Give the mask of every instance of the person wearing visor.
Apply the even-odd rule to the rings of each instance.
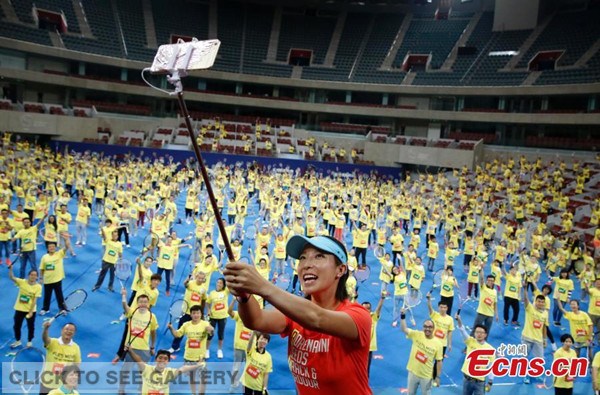
[[[239,314],[245,326],[256,331],[280,335],[288,338],[288,362],[299,395],[330,393],[341,393],[355,395],[373,394],[368,384],[367,364],[370,344],[371,324],[370,314],[364,307],[349,301],[346,286],[348,276],[347,253],[342,243],[329,236],[308,237],[296,235],[287,242],[286,251],[291,258],[298,259],[298,274],[305,297],[296,296],[278,287],[261,276],[253,266],[239,262],[227,263],[224,273],[227,286],[239,302]],[[260,296],[276,308],[272,310],[263,310],[251,294]]]

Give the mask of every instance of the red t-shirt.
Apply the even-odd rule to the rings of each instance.
[[[352,318],[358,330],[359,338],[355,340],[349,340],[305,329],[295,322],[287,318],[287,326],[281,336],[288,337],[288,363],[298,391],[299,395],[327,394],[362,395],[372,394],[368,381],[367,368],[372,321],[369,312],[359,304],[344,301],[337,307],[336,311],[343,311]]]

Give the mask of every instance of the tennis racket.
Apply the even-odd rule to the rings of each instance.
[[[160,238],[159,237],[157,233],[150,231],[145,237],[144,239],[142,253],[146,252],[146,251],[150,252],[150,254],[154,255],[154,250],[158,244]]]
[[[238,224],[235,225],[232,231],[232,237],[231,235],[232,240],[236,240],[236,239],[241,241],[243,237],[243,229],[242,225],[238,223]]]
[[[65,314],[70,313],[77,309],[82,305],[83,305],[88,296],[86,291],[82,289],[77,289],[72,292],[66,297],[64,303],[67,310],[62,310],[50,319],[50,323],[60,316]]]
[[[554,386],[556,378],[552,375],[548,375],[544,374],[543,383],[543,388],[548,389],[552,389]]]
[[[19,375],[15,375],[15,379],[19,380],[18,384],[24,393],[29,393],[32,389],[34,385],[38,385],[40,377],[43,371],[43,367],[45,362],[45,353],[40,349],[33,347],[29,347],[27,348],[23,348],[14,355],[11,362],[11,372],[19,372]],[[13,384],[17,384],[11,380],[10,380]]]
[[[183,299],[177,299],[171,303],[169,310],[169,321],[174,327],[179,320],[185,313],[188,309],[187,302]],[[166,326],[164,334],[168,331],[168,326]]]
[[[385,253],[385,250],[383,246],[379,246],[379,245],[374,248],[374,253],[375,257],[379,259],[384,257]]]
[[[257,232],[257,230],[256,226],[252,225],[249,225],[244,233],[244,238],[248,239],[249,240],[255,240]]]
[[[119,259],[115,265],[115,275],[118,279],[122,288],[125,288],[125,284],[126,284],[131,275],[131,269],[132,265],[131,262],[125,259]]]
[[[124,349],[123,360],[124,360],[132,343],[138,338],[145,338],[146,331],[148,330],[152,321],[153,315],[150,308],[147,309],[147,319],[140,319],[141,312],[138,314],[140,307],[136,307],[136,308],[128,320],[128,324],[129,340],[126,345]]]
[[[404,296],[403,305],[402,310],[408,310],[411,316],[411,324],[413,327],[417,325],[416,324],[412,310],[412,309],[420,304],[422,300],[422,293],[418,290],[414,289],[410,289],[408,293]]]
[[[371,270],[370,272],[370,267],[365,265],[366,266],[358,266],[354,273],[354,275],[357,281],[361,283],[365,282],[370,276]]]
[[[437,288],[441,287],[442,283],[442,280],[445,270],[442,269],[435,272],[433,278],[432,287],[430,291],[431,294],[436,288]]]
[[[278,275],[273,278],[273,282],[280,288],[284,290],[288,290],[289,287],[291,282],[290,274],[285,271],[283,273]]]

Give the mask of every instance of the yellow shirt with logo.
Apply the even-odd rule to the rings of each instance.
[[[440,290],[440,295],[443,297],[453,297],[454,295],[455,277],[452,275],[448,275],[444,274],[442,277],[442,282]]]
[[[467,348],[467,359],[466,357],[462,366],[461,371],[464,375],[469,375],[468,364],[469,364],[469,360],[468,356],[472,351],[482,349],[489,349],[494,350],[494,347],[489,344],[490,343],[485,342],[481,345],[474,337],[468,337],[465,341]],[[482,367],[481,371],[486,369],[484,368],[489,368],[492,361],[495,359],[494,356],[484,357],[479,357],[482,359],[486,359],[489,361],[487,366]],[[480,381],[485,381],[485,377],[472,377]]]
[[[207,296],[207,286],[206,282],[199,285],[196,281],[190,281],[187,283],[186,290],[184,296],[185,305],[185,309],[184,313],[187,314],[189,313],[189,307],[196,305],[202,305],[202,302],[206,300]]]
[[[271,354],[266,350],[262,353],[258,352],[254,346],[246,354],[246,365],[242,379],[242,385],[255,391],[263,391],[264,387],[264,380],[265,374],[271,373],[273,370]]]
[[[65,278],[63,259],[65,255],[64,249],[60,249],[53,254],[46,254],[41,258],[40,265],[40,269],[43,274],[43,280],[44,284],[52,284],[56,283],[60,281]]]
[[[73,341],[68,344],[62,343],[61,339],[51,338],[49,343],[46,347],[46,361],[44,367],[44,372],[51,372],[55,374],[48,374],[42,373],[40,380],[44,385],[45,387],[54,389],[60,387],[61,383],[60,378],[60,374],[66,365],[81,363],[81,354],[79,346]]]
[[[111,264],[115,264],[119,258],[119,257],[123,250],[122,243],[119,241],[107,241],[105,245],[105,252],[102,259],[103,261]]]
[[[495,310],[494,308],[497,302],[497,291],[493,288],[488,288],[485,284],[480,290],[480,296],[479,305],[477,311],[477,313],[490,317],[494,317]]]
[[[407,370],[411,372],[415,375],[421,378],[429,379],[432,377],[434,360],[442,361],[443,357],[443,344],[434,337],[431,339],[427,339],[424,332],[415,330],[408,329],[407,339],[412,340],[412,344],[407,365]]]
[[[553,299],[559,299],[563,303],[567,301],[569,297],[569,291],[574,291],[574,285],[572,279],[562,279],[555,276],[553,279],[555,283],[555,287],[553,295]]]
[[[15,285],[19,288],[19,292],[15,303],[14,308],[17,311],[25,312],[29,312],[32,304],[33,304],[33,312],[37,311],[36,310],[35,299],[42,296],[42,288],[41,284],[37,283],[33,284],[29,284],[27,280],[18,278],[15,278]]]
[[[564,314],[564,318],[568,320],[570,324],[570,332],[576,342],[583,343],[591,339],[594,333],[590,333],[590,328],[593,324],[588,314],[580,310],[576,315],[574,312],[568,312]]]
[[[448,346],[448,332],[455,330],[454,323],[454,319],[449,315],[442,316],[439,312],[433,311],[430,315],[431,320],[435,323],[435,328],[433,334],[442,344],[444,346]]]
[[[14,238],[17,238],[21,240],[21,252],[30,252],[36,250],[36,243],[38,230],[37,225],[35,226],[31,225],[28,229],[23,229],[19,231],[15,234]]]
[[[588,310],[588,314],[593,315],[600,315],[600,290],[594,287],[595,288],[589,288],[588,293],[589,291],[590,301]]]
[[[554,382],[554,388],[573,388],[574,377],[567,375],[555,377]],[[562,358],[570,360],[577,357],[575,350],[571,349],[568,352],[561,347],[554,352],[554,361],[560,358]]]
[[[237,323],[235,324],[234,341],[234,350],[241,350],[246,351],[248,343],[252,335],[252,331],[244,326],[243,322],[237,311],[234,311],[233,316],[233,320]]]
[[[186,336],[186,343],[184,357],[185,361],[194,361],[196,362],[202,360],[206,351],[206,341],[208,334],[207,329],[210,324],[207,321],[201,320],[196,324],[191,321],[185,322],[177,331],[177,336],[179,337]]]
[[[150,285],[150,278],[153,273],[151,269],[146,267],[141,264],[137,265],[134,271],[134,278],[131,287],[132,290],[137,292],[145,286]],[[141,279],[139,273],[141,270],[141,274],[142,272]]]
[[[227,318],[228,314],[227,310],[229,293],[227,290],[219,291],[214,290],[210,292],[206,302],[210,304],[210,315],[211,319],[222,319]]]
[[[416,289],[420,289],[421,284],[425,276],[425,272],[423,266],[421,265],[415,265],[412,270],[411,273],[411,277],[409,283],[412,287]]]
[[[127,319],[129,318],[126,344],[130,344],[130,348],[137,350],[150,350],[150,333],[158,328],[158,323],[155,315],[148,310],[142,313],[140,310],[130,309]]]
[[[175,260],[177,253],[178,248],[172,245],[168,246],[169,245],[162,245],[159,249],[157,260],[157,267],[164,269],[171,270],[173,269]]]
[[[526,306],[525,322],[522,333],[523,338],[541,343],[543,342],[543,329],[545,325],[548,326],[548,311],[544,309],[543,311],[538,311],[531,303]]]
[[[520,274],[516,272],[513,276],[511,273],[507,273],[505,280],[506,280],[505,287],[504,296],[519,300],[520,298],[520,289],[522,285],[522,279]]]
[[[403,296],[407,294],[408,292],[408,286],[406,276],[406,272],[403,271],[394,276],[394,296]]]
[[[141,394],[148,395],[169,395],[169,383],[177,377],[177,370],[173,368],[165,368],[160,372],[154,368],[154,366],[146,364],[142,374],[142,387]]]
[[[374,312],[371,312],[370,316],[372,321],[371,329],[370,342],[370,346],[369,351],[377,351],[377,325],[380,318],[380,316],[375,314]]]

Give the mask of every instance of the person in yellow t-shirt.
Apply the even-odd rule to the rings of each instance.
[[[64,302],[64,298],[62,288],[62,280],[65,278],[63,261],[65,254],[64,248],[57,251],[56,243],[51,242],[47,244],[48,253],[42,256],[40,263],[40,272],[44,285],[44,291],[43,306],[40,315],[44,315],[49,311],[51,298],[53,293],[55,294],[57,303],[59,310],[66,312],[67,308]]]
[[[590,302],[589,300],[588,314],[593,324],[594,333],[600,333],[600,277],[597,277],[594,282],[594,287],[589,288],[588,293],[589,291]]]
[[[49,320],[42,323],[43,329],[42,336],[45,350],[46,348],[46,358],[42,374],[40,376],[40,393],[48,393],[53,389],[60,388],[60,380],[59,376],[64,368],[69,365],[79,365],[81,362],[81,352],[79,346],[75,343],[73,339],[76,332],[76,326],[72,323],[65,324],[62,329],[60,338],[50,338],[48,331],[53,321]]]
[[[191,320],[187,321],[176,330],[175,330],[170,322],[166,325],[175,338],[181,338],[185,335],[187,339],[185,347],[184,360],[186,365],[193,364],[200,364],[204,362],[204,357],[206,345],[206,339],[208,335],[214,333],[214,328],[208,322],[203,320],[202,306],[197,304],[190,307],[189,312]],[[190,383],[191,393],[196,395],[196,383],[191,373],[190,375]],[[204,393],[204,384],[200,379],[200,389],[199,393]]]
[[[433,308],[431,302],[431,292],[428,292],[426,296],[430,318],[433,322],[435,326],[434,335],[443,345],[443,354],[446,359],[448,353],[452,351],[452,334],[454,330],[454,321],[452,317],[447,314],[448,306],[442,301],[438,301],[438,313]],[[434,361],[433,376],[434,380],[437,376],[437,371],[436,366],[437,362]]]
[[[382,294],[376,307],[375,311],[371,312],[372,306],[370,302],[364,302],[360,304],[369,312],[372,320],[370,342],[369,354],[368,365],[368,373],[370,376],[370,369],[374,350],[377,351],[377,325],[381,315],[381,311],[386,295]]]
[[[21,328],[24,320],[27,320],[28,336],[27,347],[31,347],[35,331],[36,303],[38,298],[42,296],[42,285],[37,283],[38,275],[37,271],[33,270],[29,272],[27,280],[15,277],[13,273],[12,264],[9,267],[9,277],[19,289],[19,292],[14,307],[15,312],[14,317],[14,323],[13,327],[15,340],[10,346],[12,349],[21,346]]]
[[[38,228],[37,225],[45,220],[45,216],[37,222],[33,226],[29,218],[24,218],[23,223],[23,229],[19,231],[13,236],[12,241],[13,242],[17,239],[21,239],[21,250],[19,258],[21,262],[20,271],[20,278],[25,278],[25,271],[28,261],[32,270],[37,270],[36,255],[36,249]]]
[[[443,351],[443,343],[434,337],[435,323],[431,320],[425,320],[423,324],[423,331],[413,330],[407,328],[405,317],[405,310],[401,309],[401,330],[412,343],[409,355],[407,367],[408,373],[408,394],[416,394],[417,389],[420,387],[423,394],[429,394],[431,387],[434,382],[439,386],[442,369]],[[433,373],[434,361],[436,364],[436,380],[432,379]]]
[[[466,346],[466,353],[467,357],[462,366],[461,371],[464,375],[463,390],[463,394],[482,394],[489,391],[492,385],[492,379],[490,378],[486,384],[486,377],[474,377],[470,375],[468,364],[469,364],[469,354],[474,351],[483,349],[492,350],[496,350],[486,340],[488,336],[488,333],[486,329],[482,324],[474,328],[472,337],[470,336],[463,325],[460,315],[456,314],[455,318],[457,322],[458,329],[462,336]],[[483,357],[488,360],[488,365],[484,367],[481,367],[482,369],[489,368],[496,356]]]
[[[216,282],[216,289],[210,292],[206,301],[209,306],[210,323],[214,328],[218,328],[218,344],[217,359],[223,359],[223,353],[222,349],[226,324],[228,315],[228,302],[229,292],[225,285],[225,278],[219,278]],[[205,358],[210,359],[210,344],[214,334],[214,333],[208,336],[206,348],[206,353]]]
[[[192,318],[190,313],[193,306],[198,305],[201,307],[201,311],[204,312],[205,304],[208,292],[208,285],[206,282],[206,276],[204,272],[199,271],[192,274],[193,279],[189,278],[184,282],[185,291],[184,296],[184,308],[183,315],[179,320],[177,330],[181,328],[183,324],[191,320]],[[175,337],[168,352],[174,353],[179,351],[181,342],[181,337]]]
[[[155,366],[147,364],[136,351],[130,350],[128,354],[137,365],[142,374],[142,378],[141,395],[153,395],[157,394],[164,395],[169,395],[169,388],[170,382],[176,380],[179,375],[188,372],[193,373],[193,371],[202,368],[201,363],[185,365],[177,369],[167,367],[172,355],[166,350],[158,350],[155,358],[156,364]]]
[[[76,216],[76,230],[77,240],[75,245],[81,245],[85,246],[87,242],[87,228],[90,216],[91,216],[91,210],[88,203],[88,199],[86,197],[82,197],[79,204],[78,209]]]
[[[570,324],[570,331],[574,336],[573,348],[579,357],[581,348],[585,348],[590,347],[593,336],[593,324],[588,314],[580,310],[578,300],[571,300],[570,303],[571,312],[567,312],[563,307],[561,301],[558,302],[558,306],[564,316],[564,318],[568,320]]]
[[[105,242],[105,251],[102,260],[102,267],[96,283],[92,289],[93,293],[99,289],[103,282],[107,272],[109,272],[109,280],[108,289],[110,292],[114,292],[113,286],[115,274],[115,263],[121,258],[123,250],[122,244],[118,239],[118,232],[114,230],[111,235],[111,240]]]
[[[392,326],[396,328],[400,315],[400,311],[409,288],[408,285],[407,274],[402,265],[397,266],[394,266],[392,270],[394,287],[394,300],[392,316]]]
[[[592,363],[592,380],[593,390],[595,391],[594,395],[600,395],[600,351],[594,355],[594,357]]]
[[[553,361],[560,359],[565,359],[570,360],[576,358],[578,356],[575,350],[571,348],[575,342],[573,338],[570,334],[566,333],[561,336],[562,347],[555,351],[553,355]],[[573,386],[575,377],[565,374],[566,375],[554,377],[554,382],[555,394],[565,395],[573,393]]]
[[[139,362],[133,358],[135,354],[142,360],[147,362],[155,354],[156,334],[158,327],[158,323],[155,315],[150,311],[149,297],[144,294],[136,295],[136,308],[132,309],[127,303],[127,292],[124,288],[121,290],[123,311],[128,319],[128,329],[127,338],[125,344],[125,350],[124,363],[119,374],[124,375],[131,374],[132,367],[130,362],[134,361]],[[119,393],[124,392],[125,382],[121,381],[119,384]],[[131,351],[135,351],[134,355]]]
[[[554,305],[552,313],[552,316],[555,326],[561,326],[560,322],[563,314],[558,305],[559,301],[563,303],[568,303],[571,297],[571,294],[574,289],[574,285],[573,281],[569,277],[569,269],[561,269],[558,277],[552,277],[551,280],[555,283],[554,294],[553,292]]]
[[[498,308],[498,300],[497,291],[494,285],[494,276],[490,275],[487,276],[484,285],[483,274],[483,269],[479,273],[480,296],[477,314],[473,325],[473,329],[477,324],[485,326],[488,333],[490,332],[493,322],[494,316],[497,323],[499,321]]]
[[[525,322],[523,326],[521,343],[526,345],[527,349],[527,354],[536,357],[543,358],[544,350],[546,346],[546,342],[548,323],[548,312],[546,308],[545,296],[541,294],[536,295],[534,305],[530,303],[527,290],[523,288],[525,310]],[[526,385],[530,382],[527,376],[524,381]]]
[[[270,341],[270,335],[267,333],[261,333],[253,332],[252,336],[248,344],[246,351],[246,367],[241,381],[244,387],[244,394],[261,395],[266,393],[269,380],[269,375],[273,370],[272,358],[270,354],[265,348]],[[257,340],[254,342],[254,337]]]
[[[238,376],[242,363],[246,363],[246,351],[253,332],[244,326],[243,322],[237,311],[233,310],[236,303],[235,297],[230,304],[228,309],[228,313],[231,319],[235,320],[234,345],[233,343],[234,353],[231,382],[232,380],[232,389],[238,388],[241,384],[241,375],[239,378]]]
[[[503,315],[504,321],[504,325],[507,326],[509,317],[509,309],[512,309],[512,325],[519,326],[518,320],[520,309],[520,299],[522,279],[521,275],[518,271],[516,265],[513,265],[505,275],[504,304]],[[503,265],[501,270],[504,270]]]

